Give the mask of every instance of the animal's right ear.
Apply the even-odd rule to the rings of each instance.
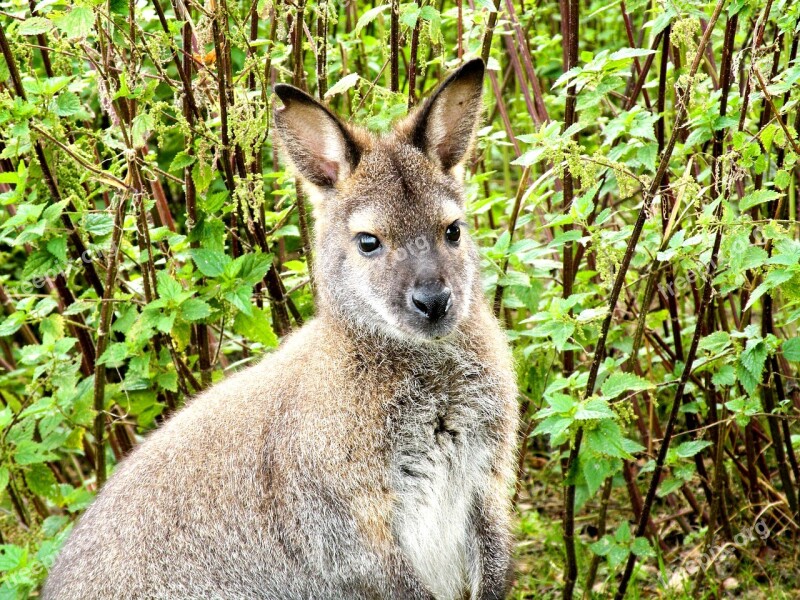
[[[347,129],[331,111],[307,94],[291,85],[279,84],[273,89],[284,106],[275,110],[274,124],[279,141],[287,157],[301,176],[320,188],[331,188],[348,176],[357,165],[360,157],[360,150]]]

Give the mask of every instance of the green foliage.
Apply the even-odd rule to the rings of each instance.
[[[577,60],[565,69],[560,10],[574,3],[408,2],[399,4],[398,89],[392,87],[391,3],[187,3],[189,15],[178,14],[165,2],[166,32],[151,3],[41,2],[35,7],[11,0],[0,16],[12,63],[0,57],[0,422],[0,599],[26,597],[38,589],[73,523],[97,492],[98,474],[92,457],[100,449],[112,471],[125,452],[199,390],[277,346],[281,337],[313,315],[307,205],[296,194],[294,177],[277,161],[270,136],[273,82],[291,82],[322,98],[349,122],[384,131],[463,57],[479,56],[488,39],[487,115],[467,170],[468,211],[484,262],[483,288],[496,299],[517,359],[526,426],[519,496],[521,547],[540,535],[561,549],[549,523],[561,520],[561,507],[540,511],[532,457],[550,456],[544,475],[575,489],[575,505],[593,516],[613,507],[602,530],[577,532],[581,587],[587,561],[597,560],[599,579],[612,582],[631,553],[646,562],[666,547],[678,554],[707,527],[718,472],[732,529],[757,516],[785,525],[794,513],[786,488],[797,484],[794,460],[800,364],[800,248],[797,209],[800,59],[795,54],[800,4],[778,0],[762,19],[763,2],[729,1],[714,27],[698,73],[690,72],[714,3],[628,1],[625,6],[595,1],[580,4]],[[637,538],[629,523],[649,486],[678,381],[684,372],[705,284],[715,289],[684,394],[653,508],[666,524]],[[522,573],[517,597],[550,592],[551,580],[523,590],[536,573]],[[736,68],[723,110],[721,71],[726,55]],[[591,390],[589,370],[600,340],[606,345]],[[717,231],[723,232],[712,279],[707,276]],[[640,210],[644,216],[638,242],[626,253]],[[648,277],[655,272],[653,301],[642,307]],[[608,302],[617,276],[625,269],[616,306]],[[570,471],[561,472],[577,439],[583,439]],[[724,30],[735,15],[737,23],[728,48]],[[219,11],[220,40],[213,40],[213,11]],[[692,533],[674,529],[676,511]],[[647,195],[664,161],[655,196]],[[104,439],[94,435],[99,410]],[[758,444],[757,465],[745,449]],[[573,93],[576,117],[566,114]],[[755,491],[747,474],[758,471]],[[750,504],[760,494],[770,505]]]

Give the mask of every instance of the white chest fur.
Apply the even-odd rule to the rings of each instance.
[[[470,561],[470,545],[474,543],[470,520],[477,493],[485,487],[489,471],[489,451],[482,435],[482,420],[469,402],[453,405],[443,398],[405,413],[410,419],[400,427],[396,471],[396,488],[398,501],[395,528],[401,547],[420,579],[438,600],[460,600],[472,585],[473,576]]]

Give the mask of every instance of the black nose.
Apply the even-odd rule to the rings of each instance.
[[[452,297],[450,289],[438,283],[424,284],[415,288],[412,294],[412,300],[414,307],[431,321],[434,322],[440,319],[446,315],[452,304]]]

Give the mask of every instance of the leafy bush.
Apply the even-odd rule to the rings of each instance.
[[[279,339],[314,315],[309,209],[270,142],[272,86],[280,80],[307,88],[353,122],[384,131],[464,57],[481,56],[488,62],[487,118],[468,168],[469,212],[484,256],[484,285],[507,329],[518,359],[522,421],[518,503],[521,539],[517,596],[591,590],[623,596],[633,576],[643,581],[639,594],[682,585],[717,592],[730,561],[708,560],[704,576],[687,574],[685,559],[729,541],[741,560],[761,570],[753,539],[783,560],[797,560],[784,532],[797,534],[799,470],[796,455],[800,350],[800,247],[797,208],[799,111],[798,4],[789,0],[696,2],[521,1],[338,3],[325,0],[242,2],[95,1],[26,3],[7,0],[0,14],[0,292],[0,582],[0,599],[35,595],[69,529],[119,460],[187,398],[279,344]],[[527,549],[544,539],[559,552],[559,573]],[[770,534],[741,542],[736,533],[759,522]],[[563,507],[545,507],[552,486],[563,494]],[[593,526],[577,529],[581,511]],[[563,528],[556,538],[543,522]]]

